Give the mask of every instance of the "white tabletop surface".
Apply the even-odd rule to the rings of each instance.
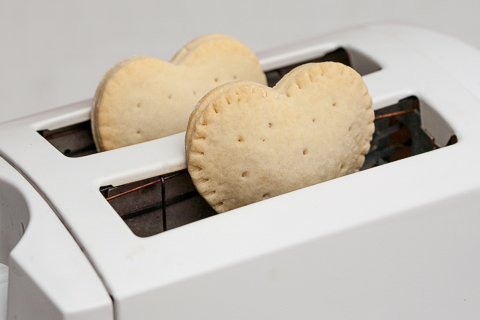
[[[480,2],[472,0],[405,0],[401,1],[383,0],[322,0],[270,1],[248,0],[231,2],[227,1],[101,1],[96,0],[72,1],[49,0],[39,1],[24,1],[2,0],[0,8],[0,122],[12,119],[92,97],[99,82],[105,72],[117,62],[133,54],[149,55],[168,61],[179,48],[195,37],[208,33],[224,33],[234,36],[257,52],[298,40],[356,25],[384,21],[398,21],[425,26],[451,35],[480,48],[480,36],[478,38]]]

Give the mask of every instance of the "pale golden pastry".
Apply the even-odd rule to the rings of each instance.
[[[243,81],[228,83],[210,92],[199,102],[191,116],[186,135],[186,153],[188,170],[198,191],[217,212],[223,212],[358,171],[364,161],[374,130],[372,103],[367,87],[359,74],[351,68],[339,63],[325,62],[299,66],[286,75],[273,89],[256,83]]]
[[[178,52],[169,63],[155,58],[139,56],[133,56],[117,64],[107,72],[98,87],[94,98],[91,115],[94,140],[99,151],[110,150],[167,136],[185,131],[190,114],[196,104],[207,92],[220,85],[234,80],[247,80],[266,84],[266,77],[255,54],[245,45],[230,36],[218,34],[211,34],[193,40]]]

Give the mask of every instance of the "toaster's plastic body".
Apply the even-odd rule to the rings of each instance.
[[[55,221],[60,243],[71,243],[71,252],[85,267],[81,274],[91,276],[89,287],[78,290],[94,290],[98,296],[94,317],[58,312],[54,316],[35,319],[274,319],[471,319],[480,317],[480,231],[480,167],[478,163],[480,136],[480,52],[462,43],[432,31],[406,25],[384,24],[347,30],[262,53],[259,58],[266,71],[308,60],[342,47],[352,55],[352,65],[363,74],[376,110],[410,96],[419,98],[423,129],[434,137],[438,149],[276,197],[148,237],[137,237],[99,191],[104,186],[116,186],[184,169],[184,133],[124,148],[77,158],[65,157],[39,134],[40,130],[51,130],[89,120],[90,100],[0,125],[0,154],[5,160],[0,163],[0,194],[16,193],[19,199],[34,199],[40,204],[31,205],[25,200],[16,200],[10,205],[20,207],[17,219],[27,227],[24,236],[10,254],[11,272],[35,270],[35,260],[29,260],[33,253],[41,256],[50,245],[45,239],[57,232],[39,223],[42,213]],[[28,275],[32,281],[21,285],[15,275],[10,276],[12,292],[9,302],[9,319],[14,319],[24,296],[15,294],[17,285],[24,290],[44,290],[45,308],[59,308],[48,284],[40,285],[43,271],[50,276],[53,271],[40,268]],[[459,140],[456,144],[446,146],[453,135]],[[12,246],[2,250],[4,260]]]

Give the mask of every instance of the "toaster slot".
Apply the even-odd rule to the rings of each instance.
[[[88,120],[83,122],[52,130],[45,129],[36,131],[42,136],[53,146],[63,154],[68,157],[81,157],[97,153],[91,129],[91,122]],[[379,65],[368,57],[352,49],[339,48],[319,57],[303,61],[265,72],[269,86],[272,87],[287,73],[299,65],[307,63],[331,61],[335,62],[339,62],[349,66],[355,69],[362,75],[377,71],[381,69]]]
[[[139,236],[146,237],[215,215],[216,213],[203,199],[197,192],[186,169],[176,172],[115,187],[107,186],[100,188],[101,193],[134,233]],[[428,106],[422,105],[418,97],[412,96],[401,100],[394,104],[375,111],[375,131],[372,138],[371,147],[365,158],[365,162],[361,170],[364,170],[434,150],[444,146],[437,144],[434,138],[427,128],[422,127],[421,110],[428,110]],[[453,132],[443,119],[431,119],[436,123],[444,123],[443,132]],[[447,146],[457,142],[456,137],[453,133],[448,141]]]
[[[346,50],[342,48],[339,48],[320,57],[300,62],[286,66],[273,70],[271,70],[265,73],[267,78],[268,86],[272,87],[286,74],[295,68],[301,65],[306,63],[323,62],[330,61],[339,62],[351,67],[351,60]]]
[[[111,186],[103,187],[100,190],[106,199],[128,226],[134,234],[141,237],[145,237],[160,233],[177,227],[215,215],[216,213],[197,192],[191,180],[187,170],[182,170],[177,172],[171,173],[148,179],[131,183],[116,187]]]
[[[53,130],[39,130],[38,133],[42,136],[53,146],[63,154],[68,157],[79,157],[93,154],[97,152],[94,142],[91,130],[91,122],[90,120]]]
[[[272,87],[286,74],[295,68],[303,64],[310,63],[326,62],[329,61],[342,63],[355,69],[361,76],[381,70],[381,67],[374,61],[362,53],[354,49],[346,49],[341,47],[337,49],[327,53],[325,55],[311,59],[309,59],[275,69],[266,72],[268,86]]]
[[[441,147],[451,145],[457,143],[457,138],[453,131],[444,120],[435,114],[437,118],[429,120],[437,124],[444,124],[440,128],[441,132],[436,133],[444,135],[446,131],[449,135],[448,142],[444,145],[439,145],[432,134],[422,121],[421,110],[426,111],[433,110],[425,104],[421,105],[420,101],[415,95],[401,100],[396,104],[379,109],[375,111],[375,131],[372,138],[371,147],[366,157],[362,170],[409,157],[437,149]],[[433,115],[434,113],[428,112]]]

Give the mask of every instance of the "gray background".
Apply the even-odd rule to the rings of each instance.
[[[327,1],[323,0],[269,1],[247,0],[231,2],[225,1],[102,1],[98,0],[68,1],[47,0],[41,1],[20,1],[0,0],[0,122],[92,97],[99,82],[105,72],[117,62],[133,54],[148,55],[169,61],[177,50],[192,39],[203,34],[217,32],[232,35],[258,52],[287,43],[340,29],[357,25],[382,21],[397,21],[429,27],[456,37],[480,48],[480,39],[478,35],[480,27],[480,1],[418,0],[391,1],[385,0],[343,0]]]

